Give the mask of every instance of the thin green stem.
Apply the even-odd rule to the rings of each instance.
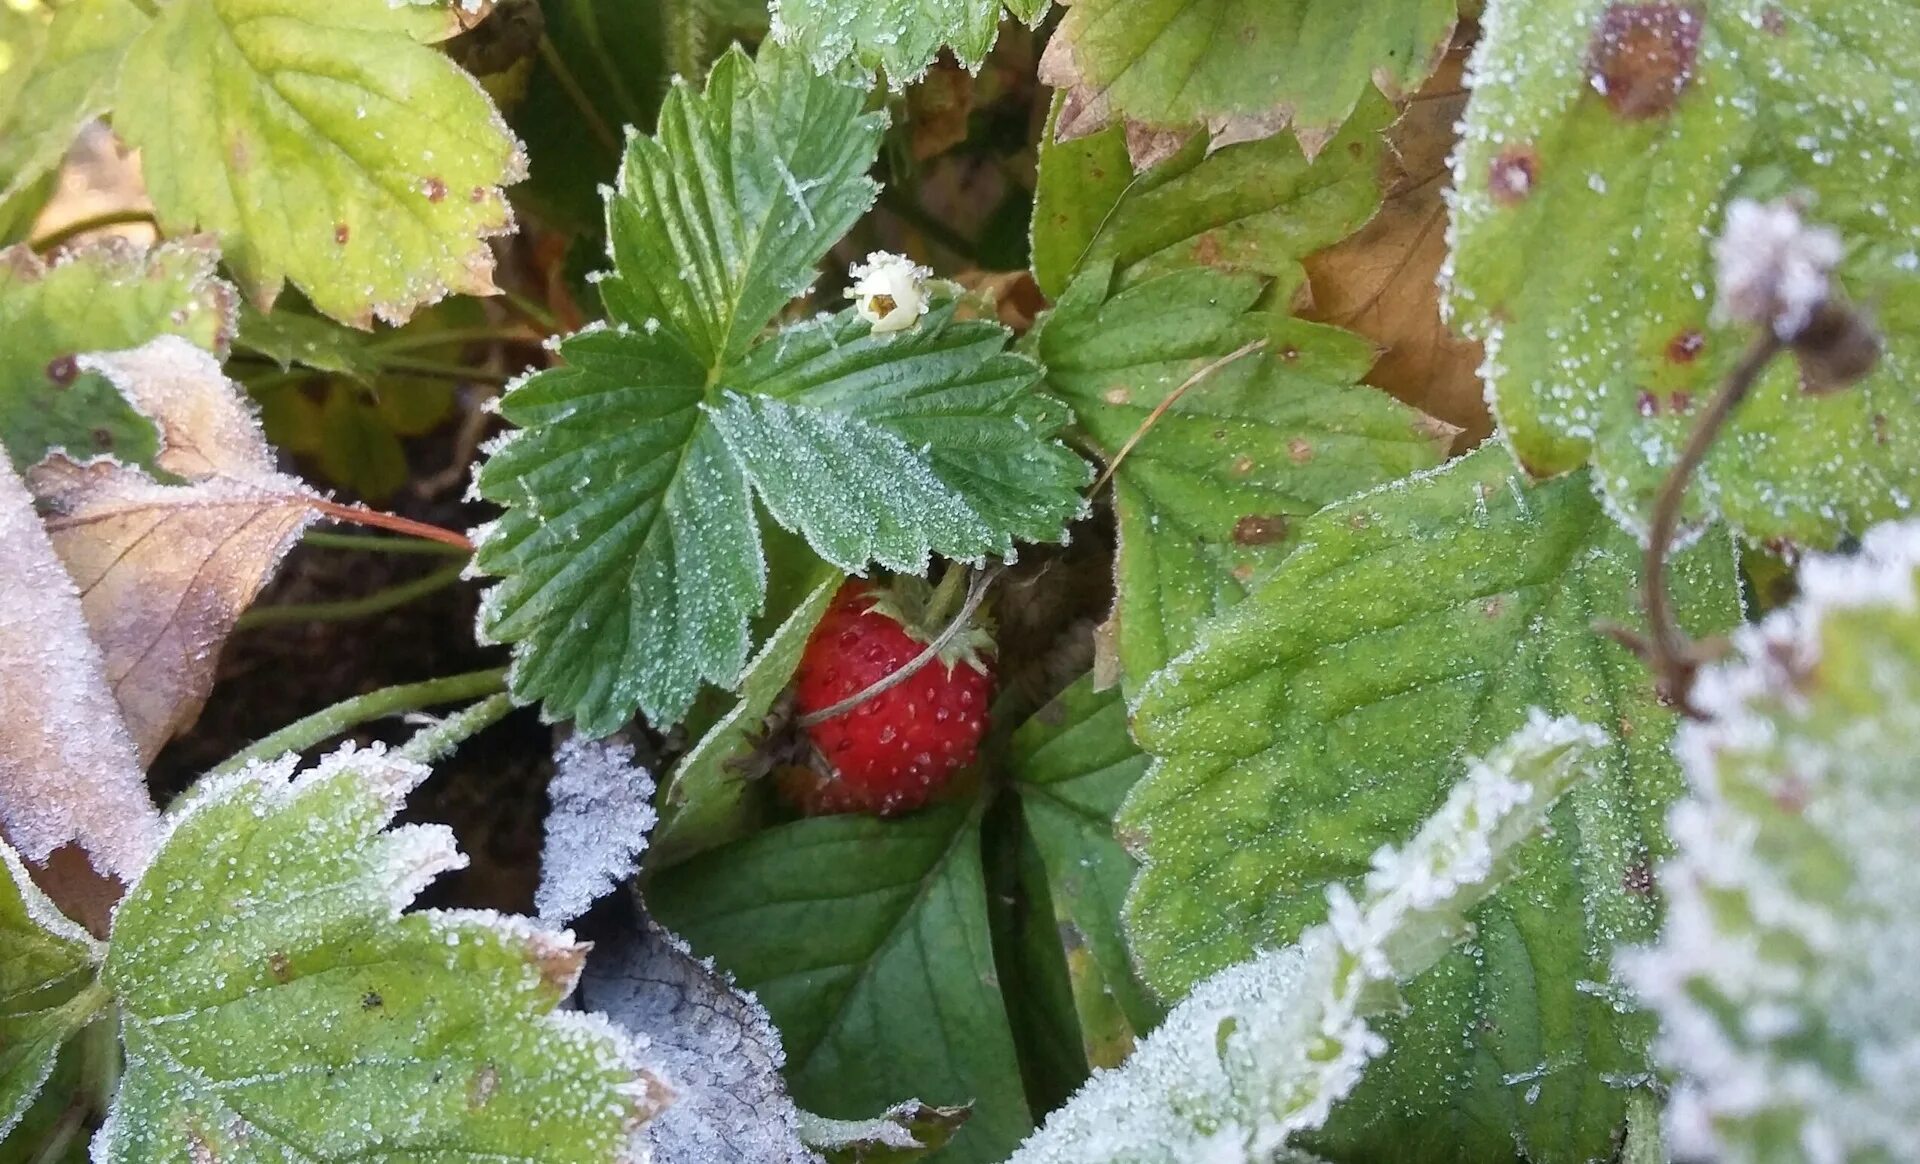
[[[395,753],[402,758],[425,764],[433,764],[447,757],[463,742],[500,720],[513,709],[513,701],[508,694],[500,692],[447,717],[440,722],[419,732]]]
[[[502,299],[506,304],[549,333],[556,333],[562,329],[556,316],[544,306],[533,300],[510,290],[502,289]]]
[[[621,138],[610,129],[560,54],[550,37],[543,34],[539,44],[539,51],[542,59],[567,97],[575,104],[589,130],[616,159],[622,155]]]
[[[504,383],[510,378],[507,374],[488,371],[452,362],[402,356],[398,357],[384,357],[380,360],[382,372],[398,372],[454,380],[493,383]]]
[[[466,568],[463,562],[359,598],[328,602],[303,603],[258,607],[248,611],[237,620],[236,629],[247,629],[301,622],[337,622],[369,617],[392,610],[442,590],[458,581]]]
[[[419,683],[389,687],[345,700],[288,725],[236,754],[213,770],[213,774],[232,772],[254,761],[274,758],[288,752],[303,752],[366,722],[444,704],[488,696],[505,690],[506,672],[503,668],[461,674]]]
[[[369,343],[367,349],[376,353],[396,353],[435,347],[471,343],[499,342],[516,343],[537,343],[545,337],[522,326],[502,325],[451,329],[413,333],[402,331]]]
[[[51,251],[86,233],[121,225],[138,224],[157,224],[153,212],[149,210],[123,209],[89,216],[65,225],[30,243],[32,249],[43,254]]]
[[[442,542],[406,537],[395,537],[338,533],[311,529],[302,538],[303,545],[327,549],[421,555],[468,557],[468,551]]]

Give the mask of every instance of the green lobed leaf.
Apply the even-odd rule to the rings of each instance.
[[[1456,20],[1455,0],[1136,0],[1071,0],[1042,64],[1042,79],[1058,88],[1076,90],[1071,99],[1098,125],[1122,119],[1165,130],[1206,124],[1231,130],[1237,138],[1272,135],[1289,126],[1312,149],[1325,143],[1374,87],[1395,98],[1414,91],[1439,63]]]
[[[1636,624],[1638,547],[1612,524],[1580,474],[1529,489],[1503,449],[1492,445],[1440,469],[1338,504],[1299,524],[1293,552],[1250,598],[1204,633],[1197,647],[1149,683],[1138,701],[1135,733],[1156,763],[1122,809],[1120,827],[1147,863],[1128,900],[1128,933],[1147,980],[1172,996],[1256,950],[1286,943],[1324,915],[1323,887],[1362,874],[1377,847],[1409,833],[1444,795],[1462,758],[1505,738],[1534,706],[1607,726],[1614,740],[1599,760],[1601,778],[1571,793],[1515,882],[1476,913],[1476,949],[1450,958],[1409,992],[1410,1019],[1383,1028],[1394,1046],[1321,1145],[1335,1159],[1480,1160],[1506,1157],[1516,1143],[1535,1161],[1582,1161],[1608,1153],[1628,1093],[1605,1080],[1643,1075],[1649,1023],[1607,997],[1610,950],[1651,933],[1656,914],[1645,871],[1664,846],[1661,819],[1680,782],[1667,746],[1676,718],[1656,701],[1648,672],[1627,650],[1593,629],[1596,620]],[[1708,536],[1675,563],[1675,603],[1694,634],[1722,630],[1740,613],[1733,556],[1724,534]]]
[[[175,333],[222,357],[234,333],[234,289],[213,275],[218,256],[206,239],[183,239],[145,250],[117,239],[61,253],[48,265],[23,246],[0,251],[0,441],[16,466],[24,470],[52,450],[65,450],[82,459],[108,452],[127,462],[143,462],[155,455],[158,437],[152,422],[135,411],[101,375],[76,369],[72,358],[81,353],[137,347],[159,335]]]
[[[165,233],[201,229],[217,234],[227,261],[254,302],[265,309],[290,279],[322,313],[364,328],[376,317],[396,324],[447,293],[491,294],[493,257],[486,238],[513,229],[502,188],[523,176],[524,159],[486,93],[431,45],[458,32],[465,10],[454,4],[391,4],[384,0],[339,0],[319,5],[292,0],[175,0],[162,6],[128,50],[113,99],[115,130],[142,153],[143,176]]]
[[[1920,144],[1920,10],[1906,0],[1611,4],[1601,0],[1492,1],[1472,66],[1475,85],[1456,162],[1451,304],[1456,318],[1489,346],[1488,388],[1515,452],[1533,474],[1552,475],[1591,462],[1608,501],[1636,528],[1704,406],[1748,342],[1740,329],[1715,325],[1710,242],[1732,197],[1810,196],[1814,219],[1836,226],[1853,247],[1839,273],[1853,295],[1875,309],[1889,342],[1878,371],[1848,391],[1817,398],[1802,393],[1791,359],[1777,362],[1713,448],[1692,494],[1694,511],[1719,513],[1747,535],[1824,545],[1907,508],[1920,485],[1920,414],[1908,389],[1920,351],[1920,288],[1911,236],[1920,228],[1920,193],[1905,178],[1904,161]]]
[[[28,205],[41,194],[41,181],[54,173],[83,126],[109,109],[113,83],[127,49],[145,20],[132,0],[74,0],[56,5],[34,1],[0,7],[0,53],[6,57],[6,67],[0,70],[0,222],[18,214],[30,220],[39,207]]]
[[[489,913],[399,912],[432,877],[463,862],[440,826],[386,827],[407,791],[427,774],[419,764],[349,747],[295,778],[292,757],[202,781],[172,813],[170,835],[116,912],[102,977],[119,1004],[127,1064],[96,1154],[115,1161],[346,1159],[370,1155],[565,1162],[622,1160],[633,1123],[659,1102],[624,1035],[595,1017],[554,1009],[572,989],[586,951],[565,934]]]
[[[1127,710],[1117,690],[1096,692],[1090,675],[1079,680],[1013,733],[1006,760],[1024,820],[1041,860],[1088,1062],[1095,1067],[1115,1067],[1132,1047],[1134,1038],[1151,1029],[1163,1015],[1161,1006],[1136,979],[1120,924],[1121,904],[1137,867],[1113,835],[1113,817],[1127,793],[1146,769],[1147,760],[1127,734]]]
[[[1183,267],[1205,266],[1278,278],[1288,293],[1302,280],[1300,259],[1347,236],[1371,219],[1381,204],[1378,180],[1384,130],[1393,118],[1393,105],[1378,96],[1366,98],[1326,150],[1311,159],[1292,138],[1272,138],[1213,149],[1198,139],[1138,177],[1133,177],[1124,131],[1119,127],[1063,144],[1051,132],[1043,139],[1032,229],[1033,271],[1048,296],[1058,298],[1077,274],[1109,261],[1118,269],[1122,286]],[[1063,103],[1056,100],[1051,121],[1058,123]]]
[[[615,272],[600,287],[615,326],[591,328],[560,343],[565,366],[531,376],[506,394],[500,412],[522,430],[495,447],[476,478],[480,495],[508,506],[506,515],[481,538],[478,566],[502,578],[482,607],[482,633],[517,645],[513,690],[596,736],[614,730],[638,708],[662,728],[684,715],[703,681],[731,687],[740,676],[765,584],[753,491],[776,519],[804,534],[817,553],[847,571],[863,572],[872,559],[903,569],[923,569],[931,552],[966,558],[1012,553],[1014,539],[1058,540],[1079,510],[1086,466],[1051,439],[1066,410],[1034,392],[1034,366],[1003,352],[1007,334],[995,325],[958,321],[948,304],[900,334],[873,335],[854,311],[791,326],[760,343],[771,317],[811,283],[819,259],[871,202],[875,187],[864,174],[876,155],[883,118],[862,113],[864,88],[810,73],[799,59],[770,48],[755,63],[736,49],[716,65],[703,95],[681,86],[665,102],[657,139],[635,138],[608,213]],[[832,488],[856,488],[864,509]],[[885,478],[861,459],[885,458]]]
[[[1920,805],[1913,777],[1920,746],[1920,616],[1920,526],[1907,522],[1875,527],[1854,556],[1806,559],[1799,599],[1737,636],[1735,657],[1702,674],[1694,696],[1704,718],[1684,726],[1676,746],[1692,792],[1669,817],[1677,853],[1657,871],[1671,903],[1659,941],[1628,960],[1626,978],[1662,1021],[1661,1060],[1679,1075],[1669,1120],[1676,1156],[1748,1164],[1818,1159],[1862,1163],[1908,1156],[1920,1110],[1909,1067],[1920,1044],[1920,1016],[1910,982],[1920,937],[1915,915],[1911,824]]]
[[[882,69],[896,89],[921,78],[943,48],[948,49],[967,70],[977,70],[993,46],[1002,14],[1003,0],[774,0],[772,30],[776,39],[803,52],[816,69],[829,71],[852,59],[870,69]],[[1005,7],[1028,25],[1036,24],[1048,7],[1048,0],[1007,0]]]
[[[1032,1126],[990,947],[977,811],[955,804],[889,820],[853,815],[812,818],[777,827],[665,871],[649,886],[648,902],[657,917],[753,992],[774,1018],[788,1055],[787,1077],[796,1100],[807,1110],[842,1119],[864,1118],[910,1095],[935,1104],[973,1104],[972,1114],[938,1158],[958,1164],[994,1164],[1006,1156]]]
[[[1292,549],[1294,523],[1335,500],[1440,462],[1452,431],[1381,392],[1358,385],[1376,355],[1366,340],[1345,331],[1256,310],[1265,280],[1201,268],[1171,272],[1109,294],[1109,268],[1098,263],[1073,282],[1037,330],[1033,349],[1048,368],[1048,386],[1073,404],[1083,440],[1110,465],[1127,448],[1111,483],[1118,527],[1116,645],[1128,691],[1190,646],[1202,623],[1229,607]],[[1215,366],[1252,342],[1266,346]],[[1188,389],[1157,418],[1153,414],[1184,386]]]
[[[25,1115],[53,1071],[63,1043],[97,1014],[105,1000],[93,983],[94,967],[101,954],[99,944],[60,912],[31,879],[19,854],[0,838],[0,1141],[5,1141]]]

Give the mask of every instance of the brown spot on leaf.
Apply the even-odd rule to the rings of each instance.
[[[112,431],[104,427],[95,427],[90,433],[91,443],[96,451],[102,453],[111,452],[115,445],[115,439]]]
[[[1659,411],[1658,398],[1650,391],[1643,389],[1636,394],[1636,412],[1642,417],[1650,418],[1656,416]]]
[[[428,200],[433,203],[439,203],[445,199],[447,192],[447,188],[444,182],[436,177],[427,177],[423,183],[423,191]]]
[[[1676,414],[1683,415],[1690,412],[1693,405],[1693,397],[1691,392],[1683,390],[1677,390],[1669,394],[1669,406],[1671,411]]]
[[[1255,464],[1252,458],[1243,454],[1235,458],[1231,466],[1231,471],[1237,476],[1247,476],[1253,471]]]
[[[469,198],[471,203],[478,204],[487,201],[489,195],[487,188],[480,186],[474,186],[470,192]]]
[[[1678,333],[1667,343],[1665,351],[1666,357],[1670,362],[1682,364],[1691,363],[1701,354],[1706,344],[1706,338],[1702,332],[1697,329],[1689,328]]]
[[[1625,120],[1646,120],[1669,114],[1692,80],[1705,18],[1703,5],[1665,1],[1646,3],[1617,3],[1610,6],[1600,20],[1588,53],[1589,81],[1615,115]]]
[[[1782,35],[1786,32],[1788,23],[1786,15],[1778,5],[1770,4],[1764,7],[1761,14],[1761,28],[1771,35]]]
[[[1230,572],[1234,579],[1242,584],[1246,584],[1251,582],[1254,572],[1253,565],[1246,563],[1240,563],[1232,568]]]
[[[1620,716],[1617,722],[1618,733],[1622,739],[1630,738],[1634,735],[1636,727],[1632,719],[1626,716]]]
[[[1651,897],[1655,889],[1655,878],[1653,870],[1648,861],[1643,857],[1632,864],[1623,872],[1622,884],[1625,891],[1644,897]]]
[[[1506,604],[1504,597],[1496,595],[1488,598],[1482,604],[1481,609],[1484,616],[1490,621],[1498,618],[1504,611]]]
[[[268,960],[269,971],[277,982],[286,983],[292,979],[292,968],[289,958],[282,952],[277,951],[270,954]]]
[[[1875,442],[1883,446],[1889,444],[1889,424],[1888,419],[1884,413],[1876,413],[1870,418]]]
[[[1266,515],[1251,514],[1241,517],[1235,524],[1232,531],[1232,540],[1243,545],[1262,545],[1271,544],[1285,539],[1289,530],[1289,519],[1283,514]]]
[[[1217,238],[1213,232],[1208,232],[1201,235],[1193,244],[1192,255],[1194,262],[1208,267],[1220,265],[1223,255],[1223,251]]]
[[[1489,192],[1496,203],[1503,206],[1513,206],[1525,201],[1533,189],[1538,177],[1539,158],[1537,153],[1530,145],[1514,145],[1503,149],[1491,162],[1489,172]]]
[[[1314,455],[1314,450],[1311,444],[1303,438],[1297,437],[1288,441],[1288,454],[1290,459],[1297,464],[1304,464],[1312,460]]]
[[[1131,389],[1124,385],[1116,385],[1107,389],[1102,395],[1102,399],[1109,404],[1119,406],[1128,405],[1131,401]]]
[[[486,1106],[498,1089],[500,1080],[500,1072],[491,1062],[480,1066],[474,1073],[469,1082],[467,1100],[469,1109],[476,1111]]]
[[[335,225],[333,233],[334,241],[339,245],[345,246],[350,238],[350,226],[343,222]]]
[[[369,990],[362,996],[361,1003],[363,1010],[374,1010],[381,1009],[384,1005],[384,1000],[382,995],[375,991]]]
[[[70,354],[56,357],[46,364],[46,377],[56,386],[62,388],[70,386],[78,376],[77,360]]]

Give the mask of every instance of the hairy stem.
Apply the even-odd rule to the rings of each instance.
[[[505,690],[506,674],[504,667],[441,678],[420,683],[390,687],[348,699],[302,719],[274,733],[236,754],[213,770],[214,775],[234,771],[254,761],[274,758],[284,753],[304,751],[368,721],[438,705],[492,695]]]
[[[471,554],[474,549],[472,542],[462,534],[426,523],[362,507],[316,499],[308,502],[311,507],[326,517],[353,524],[384,529],[442,543]]]
[[[323,622],[346,621],[373,616],[402,606],[437,592],[458,581],[466,568],[463,563],[449,566],[411,581],[392,586],[363,597],[338,601],[258,607],[248,611],[237,620],[236,630],[300,622]]]
[[[310,530],[302,537],[302,544],[315,548],[417,555],[453,556],[466,557],[467,551],[442,541],[405,537],[347,534],[316,530]]]
[[[501,719],[511,711],[514,705],[510,696],[503,692],[488,697],[419,732],[395,753],[402,758],[425,764],[435,763],[451,754],[460,744]]]
[[[1268,340],[1260,339],[1249,343],[1197,370],[1162,400],[1108,462],[1106,467],[1088,491],[1089,498],[1095,497],[1114,475],[1120,465],[1138,443],[1178,401],[1184,394],[1227,366],[1268,346]]]

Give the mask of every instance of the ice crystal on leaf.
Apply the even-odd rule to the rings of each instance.
[[[651,773],[633,763],[633,747],[627,744],[569,739],[555,751],[555,770],[548,791],[551,807],[546,819],[540,881],[535,897],[536,913],[548,922],[563,923],[579,917],[610,890],[635,874],[657,816],[651,802],[655,786]]]
[[[964,66],[976,71],[994,44],[1003,8],[1002,0],[772,0],[771,29],[775,40],[804,52],[817,70],[832,71],[852,59],[867,67],[883,69],[890,84],[898,89],[920,79],[944,47]],[[1005,11],[1029,25],[1036,25],[1049,8],[1049,0],[1003,0]]]
[[[1679,1156],[1740,1163],[1789,1160],[1836,1164],[1910,1158],[1920,1117],[1920,1015],[1911,982],[1920,954],[1913,841],[1920,814],[1914,757],[1920,754],[1920,523],[1876,526],[1854,558],[1812,558],[1801,569],[1802,595],[1795,603],[1736,635],[1737,658],[1703,675],[1694,698],[1708,719],[1684,728],[1677,743],[1693,793],[1670,814],[1677,854],[1658,870],[1669,913],[1658,944],[1626,960],[1627,977],[1663,1021],[1660,1056],[1682,1075],[1669,1114],[1670,1138]]]
[[[1367,1019],[1398,1004],[1397,984],[1422,972],[1471,930],[1466,916],[1504,876],[1513,853],[1542,826],[1555,799],[1578,779],[1597,771],[1594,754],[1607,740],[1596,728],[1534,712],[1523,729],[1468,770],[1467,775],[1404,847],[1377,851],[1357,901],[1338,885],[1329,890],[1330,921],[1305,930],[1298,945],[1259,954],[1202,982],[1119,1069],[1101,1072],[1012,1157],[1015,1164],[1268,1164],[1295,1135],[1319,1128],[1386,1044]]]

